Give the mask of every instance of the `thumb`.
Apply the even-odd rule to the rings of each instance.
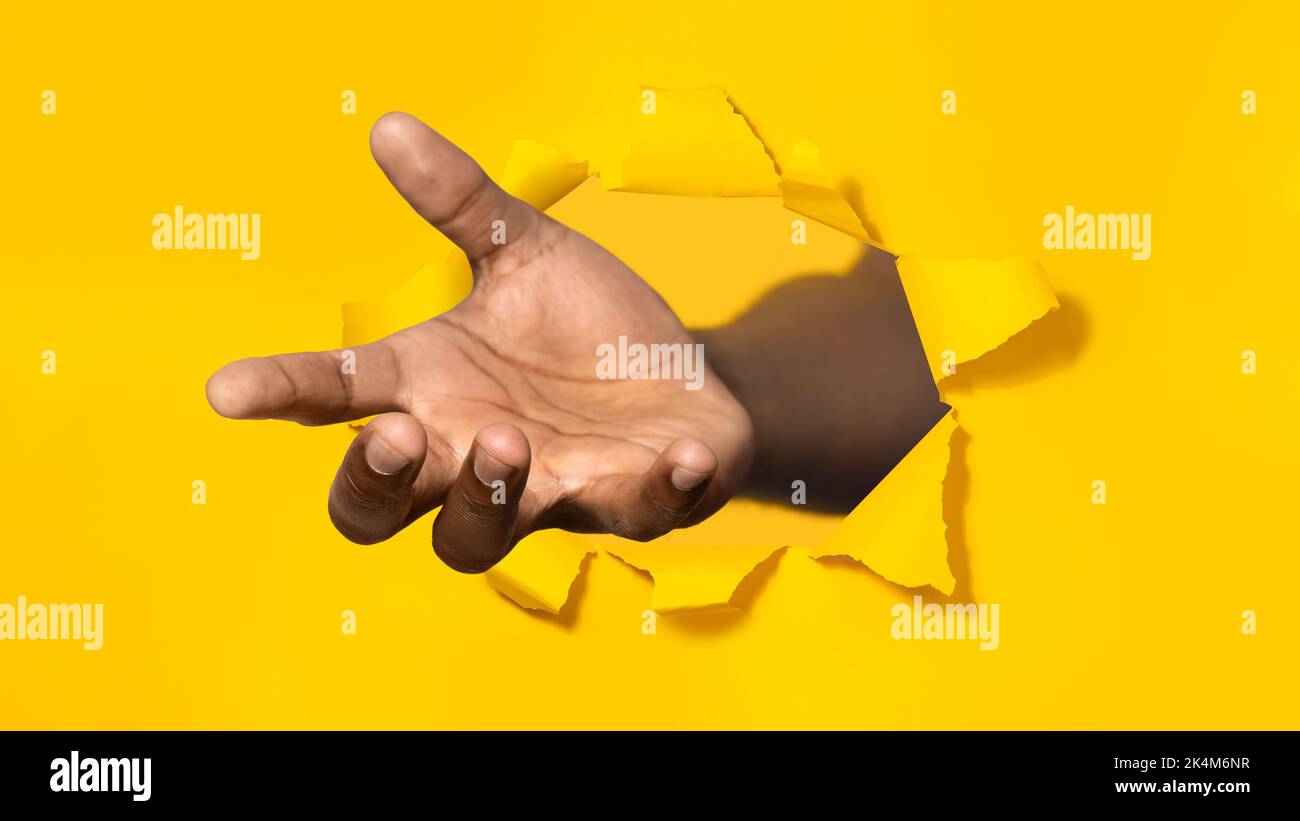
[[[505,247],[531,242],[546,219],[535,208],[507,193],[494,183],[470,156],[418,119],[406,113],[394,112],[382,116],[371,129],[370,140],[372,154],[389,180],[415,211],[464,251],[479,275],[481,263]]]

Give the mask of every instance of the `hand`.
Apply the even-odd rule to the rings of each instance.
[[[355,350],[355,373],[343,373],[341,351],[290,354],[232,362],[210,377],[207,400],[223,416],[240,419],[287,419],[310,425],[344,422],[377,414],[349,447],[329,493],[329,515],[341,534],[362,545],[382,541],[441,505],[432,530],[433,549],[450,567],[463,572],[482,572],[501,560],[524,535],[543,528],[609,533],[644,541],[703,520],[735,494],[752,460],[754,434],[748,413],[706,365],[700,390],[686,390],[683,379],[611,380],[597,378],[598,347],[626,336],[629,343],[691,345],[696,342],[657,293],[611,253],[497,187],[466,154],[409,114],[393,113],[378,120],[371,133],[371,150],[387,177],[414,209],[468,255],[475,282],[470,295],[451,311]],[[496,219],[504,221],[506,244],[491,242]]]

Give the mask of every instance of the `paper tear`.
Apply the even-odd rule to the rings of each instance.
[[[557,615],[567,601],[570,592],[581,571],[585,558],[596,552],[580,539],[563,531],[549,530],[532,534],[523,540],[499,563],[483,574],[489,585],[526,609],[538,610]]]
[[[814,557],[847,556],[863,564],[889,581],[908,587],[930,586],[944,594],[951,594],[956,584],[948,563],[947,529],[943,519],[943,485],[948,471],[951,438],[958,426],[951,409],[845,519],[825,541],[811,552]]]
[[[541,210],[545,211],[586,180],[589,175],[588,163],[570,160],[557,149],[529,140],[519,140],[514,143],[503,172],[497,182],[504,190]]]
[[[862,218],[829,180],[811,141],[797,143],[778,173],[767,147],[720,88],[679,91],[646,88],[653,98],[653,114],[643,105],[626,158],[597,170],[603,188],[616,191],[718,197],[780,195],[786,208],[881,248],[869,235]],[[1059,305],[1040,263],[1024,259],[930,261],[903,255],[897,267],[936,385],[957,367],[986,354]],[[850,556],[894,583],[952,593],[956,584],[948,563],[947,527],[943,519],[943,489],[951,456],[950,440],[958,427],[955,408],[948,412],[809,556]],[[629,544],[605,548],[608,553],[653,576],[652,610],[667,614],[733,611],[732,599],[744,579],[785,545],[705,547],[661,543],[649,545]],[[441,261],[422,267],[403,288],[379,299],[344,305],[344,346],[372,341],[454,307],[469,291],[473,281],[466,259],[455,251]],[[584,541],[561,531],[542,531],[525,538],[504,561],[484,574],[489,584],[521,606],[556,614],[563,607],[591,549]],[[569,159],[561,151],[531,141],[516,141],[499,181],[506,190],[545,211],[590,176],[590,164]]]
[[[674,90],[643,87],[641,107],[635,123],[632,144],[624,160],[598,172],[605,190],[707,197],[779,196],[779,178],[764,145],[720,88]]]
[[[424,265],[399,289],[375,299],[344,304],[342,308],[343,320],[342,345],[347,348],[369,343],[426,320],[455,306],[467,296],[472,285],[472,277],[467,260],[461,252],[455,251],[439,262]]]
[[[982,260],[924,260],[905,255],[898,258],[897,267],[932,374],[937,383],[955,371],[957,365],[973,360],[995,349],[1036,320],[1060,306],[1040,262],[1024,259]]]
[[[650,574],[654,580],[650,608],[660,614],[677,614],[733,611],[731,598],[744,579],[780,548],[771,546],[734,546],[709,548],[696,546],[628,543],[614,547],[604,546],[605,551],[631,566]]]
[[[841,193],[834,187],[821,166],[817,147],[805,139],[795,145],[788,160],[781,164],[780,192],[786,208],[875,246],[882,247],[869,234],[861,218]]]

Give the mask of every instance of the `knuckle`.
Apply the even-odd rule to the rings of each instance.
[[[486,531],[499,529],[513,508],[510,504],[495,504],[488,498],[483,498],[467,493],[463,493],[457,511],[465,522],[474,529]]]
[[[441,515],[435,521],[431,539],[434,552],[447,566],[460,573],[473,574],[483,573],[496,564],[505,554],[500,548],[505,536],[495,537],[462,529],[461,523],[445,520]]]
[[[630,516],[625,513],[621,513],[616,516],[611,529],[614,535],[637,542],[648,542],[663,534],[665,530],[646,518]]]
[[[676,502],[670,502],[653,496],[649,501],[649,506],[655,521],[662,523],[666,530],[671,529],[682,519],[686,512],[682,505]]]
[[[488,567],[465,559],[462,555],[465,551],[441,529],[435,524],[432,536],[432,546],[434,552],[442,562],[455,571],[467,574],[477,574],[485,571]]]
[[[409,499],[409,493],[396,495],[369,493],[362,490],[351,477],[347,476],[345,482],[335,484],[330,492],[327,508],[330,520],[339,533],[356,544],[369,545],[385,540],[394,531],[394,524],[403,518]]]
[[[331,503],[329,507],[330,520],[337,531],[349,541],[359,545],[371,545],[384,540],[386,536],[372,528],[360,526],[351,518],[342,512],[335,504]]]

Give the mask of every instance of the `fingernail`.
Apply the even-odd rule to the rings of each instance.
[[[708,474],[704,474],[689,470],[683,467],[678,466],[673,469],[671,476],[671,482],[677,489],[684,492],[692,490],[701,484],[704,480],[708,478]]]
[[[366,444],[365,454],[367,463],[372,469],[381,474],[388,475],[397,474],[410,464],[410,460],[396,450],[380,435],[373,433]]]
[[[500,461],[481,446],[477,446],[473,464],[473,469],[476,476],[482,483],[489,486],[498,481],[506,481],[514,471],[512,467]]]

